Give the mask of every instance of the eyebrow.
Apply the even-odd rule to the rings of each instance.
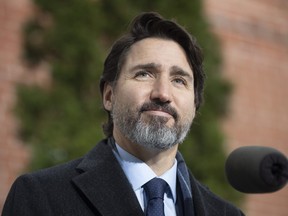
[[[131,72],[132,71],[139,69],[151,69],[149,70],[153,69],[155,70],[156,69],[160,69],[161,67],[161,65],[160,64],[152,63],[148,63],[146,64],[140,64],[135,66],[131,68]]]
[[[187,77],[188,80],[192,82],[193,80],[193,71],[192,74],[188,72],[177,66],[172,66],[171,70],[170,71],[171,75],[178,75],[183,77]]]

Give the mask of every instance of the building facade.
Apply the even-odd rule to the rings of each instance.
[[[24,67],[20,61],[21,49],[21,31],[23,22],[25,21],[31,11],[31,6],[29,0],[0,0],[0,24],[1,28],[0,33],[0,123],[1,127],[0,132],[0,207],[0,213],[5,199],[11,185],[11,184],[20,173],[25,170],[25,167],[29,160],[29,150],[17,137],[17,130],[18,124],[17,120],[13,114],[13,110],[16,102],[16,84],[20,82],[24,77]]]
[[[284,0],[206,0],[204,2],[207,17],[211,26],[211,30],[217,35],[221,45],[223,60],[223,74],[234,86],[230,108],[230,114],[223,124],[227,137],[227,145],[228,153],[237,147],[254,145],[261,146],[268,146],[276,148],[286,155],[288,155],[288,50],[288,1]],[[246,214],[250,216],[265,216],[263,215],[283,216],[287,215],[288,209],[288,186],[274,193],[257,195],[248,195],[243,208]]]

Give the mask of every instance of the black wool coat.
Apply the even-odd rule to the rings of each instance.
[[[122,169],[114,155],[111,148],[106,139],[99,143],[87,154],[82,158],[71,161],[67,163],[21,176],[15,181],[9,193],[3,209],[2,216],[144,216],[143,212],[132,188]],[[190,183],[193,199],[183,202],[194,205],[195,216],[240,216],[244,214],[241,211],[229,203],[223,200],[212,193],[189,174]],[[185,216],[192,215],[186,212]],[[179,164],[179,157],[177,159]]]

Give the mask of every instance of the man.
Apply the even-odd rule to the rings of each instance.
[[[200,106],[204,80],[204,73],[202,69],[202,57],[200,49],[194,40],[184,29],[174,22],[166,20],[155,13],[143,13],[134,19],[129,33],[118,40],[113,46],[105,62],[103,74],[100,84],[104,107],[108,114],[108,123],[103,127],[107,138],[97,144],[95,148],[82,158],[57,166],[19,177],[12,186],[3,210],[3,216],[89,215],[112,216],[164,215],[169,216],[175,215],[180,216],[226,216],[243,215],[240,210],[213,194],[196,180],[188,170],[183,159],[178,151],[178,145],[182,143],[191,126],[196,111]],[[156,191],[160,193],[156,198],[151,196]]]

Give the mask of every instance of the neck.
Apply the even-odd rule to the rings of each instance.
[[[147,154],[144,153],[144,154],[141,160],[143,160],[154,172],[157,176],[161,176],[163,174],[172,167],[175,161],[175,157],[177,152],[177,146],[174,146],[173,148],[163,151],[156,153],[152,152],[149,158],[149,153]]]

